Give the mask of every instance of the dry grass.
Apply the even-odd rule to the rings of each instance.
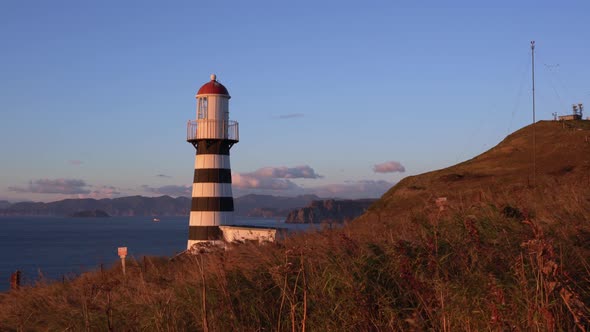
[[[561,331],[588,330],[590,326],[590,186],[585,184],[584,162],[561,156],[573,169],[555,173],[557,161],[544,165],[536,187],[527,186],[521,172],[507,179],[494,176],[476,176],[484,173],[480,160],[492,171],[497,163],[485,155],[455,167],[404,180],[375,204],[367,214],[341,229],[312,232],[261,246],[247,244],[235,246],[228,250],[177,259],[155,258],[129,262],[126,277],[117,266],[103,272],[91,272],[71,280],[28,287],[0,295],[0,331],[288,331],[530,331]],[[513,154],[523,136],[512,135],[490,153]],[[434,204],[437,196],[448,196],[448,203],[442,211]],[[576,136],[579,132],[555,127],[559,134]],[[515,158],[510,168],[526,170]]]
[[[412,210],[420,211],[424,205],[435,197],[444,196],[457,200],[471,201],[490,199],[482,194],[493,192],[507,194],[511,200],[515,194],[527,196],[531,194],[523,189],[533,186],[537,188],[544,188],[545,192],[554,195],[560,195],[562,189],[583,186],[590,187],[590,121],[574,121],[567,123],[551,121],[541,121],[536,124],[536,175],[533,182],[533,151],[532,146],[533,130],[532,126],[525,127],[510,135],[492,149],[472,159],[444,169],[405,178],[387,192],[372,208],[377,212],[385,212],[392,216],[398,216]]]
[[[200,256],[190,256],[171,261],[163,258],[147,258],[139,262],[131,261],[125,277],[117,266],[103,272],[91,272],[69,281],[28,287],[0,295],[0,330],[54,330],[89,331],[128,330],[183,331],[187,330],[232,331],[356,330],[361,331],[419,330],[464,331],[500,330],[537,330],[542,331],[587,329],[590,323],[589,223],[587,206],[568,199],[568,206],[560,211],[535,208],[535,217],[528,216],[522,211],[533,211],[526,203],[510,202],[498,196],[497,200],[471,204],[451,203],[441,212],[432,204],[404,220],[359,221],[337,230],[319,231],[287,239],[281,243],[259,246],[246,244]]]

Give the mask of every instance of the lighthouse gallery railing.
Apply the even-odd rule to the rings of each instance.
[[[187,126],[187,141],[192,141],[200,139],[225,139],[235,141],[239,141],[239,129],[238,122],[231,120],[227,121],[221,120],[210,120],[202,119],[200,120],[189,120]]]

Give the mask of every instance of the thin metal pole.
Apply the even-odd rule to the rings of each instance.
[[[531,54],[533,70],[533,188],[537,183],[536,179],[537,175],[537,133],[535,129],[535,42],[533,39],[531,42]]]

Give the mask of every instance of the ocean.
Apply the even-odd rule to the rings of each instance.
[[[106,268],[119,261],[117,247],[128,247],[128,257],[139,259],[144,256],[172,256],[186,249],[188,233],[188,216],[181,217],[160,217],[161,222],[153,222],[151,217],[74,218],[64,217],[0,217],[0,291],[6,291],[9,287],[10,275],[17,270],[21,270],[22,284],[32,284],[41,277],[51,280],[61,280],[63,276],[71,277],[86,271],[97,270],[102,263]],[[285,224],[274,219],[236,218],[235,224],[280,227],[292,230],[303,230],[308,225]]]

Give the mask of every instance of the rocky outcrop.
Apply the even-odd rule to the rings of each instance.
[[[338,200],[330,199],[326,200],[314,201],[306,207],[296,210],[290,212],[284,222],[289,223],[343,223],[354,219],[363,214],[368,207],[377,200],[373,199],[347,200]]]

